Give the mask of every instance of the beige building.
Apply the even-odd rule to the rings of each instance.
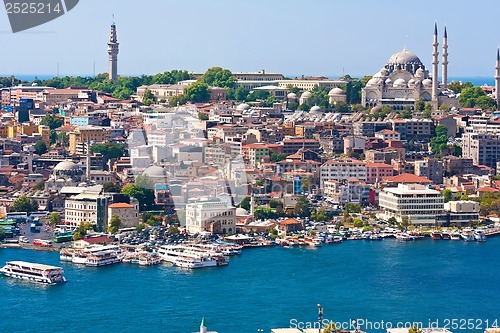
[[[468,226],[472,222],[479,221],[479,213],[480,207],[478,202],[472,201],[451,201],[445,204],[445,210],[448,214],[449,218],[449,226]]]
[[[398,222],[402,221],[403,216],[408,216],[410,223],[414,225],[436,225],[436,215],[443,214],[444,208],[444,199],[440,192],[435,190],[430,189],[422,185],[414,184],[399,184],[398,187],[387,187],[382,190],[379,195],[379,203],[380,207],[383,212],[383,217],[387,219],[394,216]]]
[[[489,167],[496,168],[496,163],[500,158],[500,136],[496,133],[464,133],[462,136],[462,157],[472,159],[474,164],[485,165]]]
[[[108,130],[100,126],[95,126],[89,125],[87,126],[82,126],[77,128],[73,131],[69,133],[69,150],[70,154],[82,154],[86,153],[86,145],[90,142],[91,144],[100,143],[110,140],[110,134]]]
[[[349,178],[356,178],[363,181],[367,180],[366,162],[353,159],[339,159],[337,160],[330,160],[326,162],[321,166],[320,171],[320,179],[321,187],[324,188],[325,181],[330,180],[334,180],[340,182],[348,179]]]
[[[140,220],[138,215],[139,211],[138,205],[137,203],[133,204],[123,203],[113,203],[108,206],[108,226],[111,219],[115,214],[120,219],[121,223],[121,228],[134,227],[138,225]]]
[[[194,233],[209,232],[215,234],[219,234],[236,233],[236,208],[232,206],[228,203],[223,201],[209,200],[186,204],[186,230],[190,233]]]

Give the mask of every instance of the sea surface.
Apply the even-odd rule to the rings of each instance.
[[[359,319],[360,329],[370,332],[384,332],[385,327],[417,322],[447,327],[454,332],[483,332],[486,327],[500,324],[500,238],[490,238],[486,243],[467,243],[460,241],[437,241],[429,239],[412,242],[399,242],[393,239],[378,241],[349,241],[336,245],[326,245],[321,248],[246,248],[240,256],[231,257],[229,266],[189,271],[163,265],[148,267],[125,264],[96,268],[77,266],[70,263],[60,263],[58,253],[13,249],[0,249],[0,263],[12,260],[22,260],[63,266],[68,283],[56,286],[42,286],[0,276],[0,332],[71,332],[86,333],[109,332],[163,332],[184,333],[197,331],[202,316],[206,316],[208,329],[222,333],[270,332],[271,328],[314,325],[317,320],[317,303],[323,306],[325,319],[349,325],[353,319]]]

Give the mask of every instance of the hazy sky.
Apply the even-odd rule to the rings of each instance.
[[[61,74],[92,74],[94,61],[97,73],[107,71],[107,43],[112,15],[114,12],[120,46],[118,74],[152,74],[173,69],[186,69],[190,71],[203,71],[212,66],[220,66],[235,71],[256,71],[263,69],[288,75],[314,75],[337,76],[346,73],[356,76],[375,73],[385,64],[392,54],[405,47],[410,51],[416,53],[430,70],[434,21],[438,22],[441,60],[441,47],[444,24],[448,26],[449,54],[449,76],[494,76],[496,49],[500,42],[500,34],[497,24],[500,13],[500,1],[486,0],[474,2],[462,0],[448,1],[425,0],[417,1],[293,0],[104,0],[80,0],[78,6],[60,18],[25,32],[12,34],[5,9],[0,9],[0,74],[55,74],[58,61]]]

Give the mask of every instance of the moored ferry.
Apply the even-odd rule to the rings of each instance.
[[[103,251],[95,252],[88,255],[87,256],[85,263],[86,266],[97,267],[110,265],[118,263],[121,261],[116,252],[112,250],[105,250]]]
[[[63,269],[59,267],[35,263],[20,261],[9,261],[5,266],[0,269],[0,272],[6,276],[43,284],[53,285],[66,282]]]
[[[199,249],[188,246],[176,245],[163,245],[158,250],[158,254],[162,260],[172,263],[175,266],[192,269],[197,268],[220,266],[228,264],[224,256],[211,254]]]

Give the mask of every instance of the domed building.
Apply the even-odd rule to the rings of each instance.
[[[312,93],[310,91],[306,91],[302,93],[299,100],[299,104],[301,105],[306,101],[312,96]]]
[[[362,102],[365,107],[369,107],[382,106],[386,105],[391,107],[395,110],[402,110],[409,106],[413,109],[415,102],[420,98],[429,103],[432,98],[432,81],[428,78],[431,76],[417,55],[404,49],[402,51],[392,55],[386,65],[367,82],[366,86],[362,90]]]
[[[414,110],[415,102],[421,98],[426,102],[431,102],[433,108],[436,112],[440,104],[445,103],[449,106],[458,103],[440,92],[447,89],[448,55],[447,31],[445,26],[443,41],[442,66],[442,84],[438,80],[438,68],[439,60],[437,23],[434,28],[434,34],[432,58],[432,75],[426,68],[418,56],[404,48],[403,50],[392,55],[384,67],[371,78],[362,90],[362,102],[363,106],[372,108],[376,106],[388,106],[396,110],[404,110],[407,106]]]
[[[346,103],[347,97],[346,93],[341,89],[337,87],[335,87],[330,90],[328,94],[330,104],[336,104],[337,102],[341,102]]]
[[[69,161],[63,161],[57,164],[54,168],[52,174],[46,182],[45,185],[45,190],[50,191],[52,190],[59,191],[65,186],[77,186],[81,183],[84,178],[84,172],[78,165],[73,162],[68,160]]]

